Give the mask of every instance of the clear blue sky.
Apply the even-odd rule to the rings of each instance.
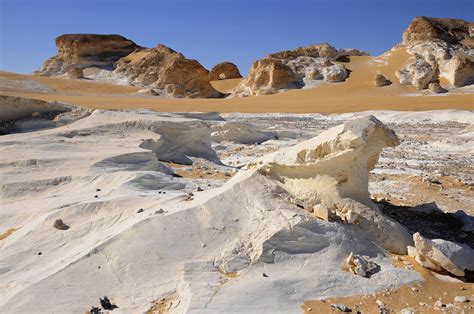
[[[247,72],[252,62],[271,52],[327,41],[338,48],[356,48],[368,50],[373,56],[382,53],[401,40],[402,32],[414,17],[420,15],[456,18],[474,21],[474,0],[378,0],[345,1],[273,0],[193,0],[157,1],[143,0],[0,0],[0,70],[27,73],[37,70],[45,59],[56,54],[54,40],[56,36],[66,33],[85,33],[120,34],[135,41],[139,45],[151,47],[161,43],[183,53],[186,57],[199,60],[205,67],[210,68],[216,63],[228,60],[237,64],[243,73]]]

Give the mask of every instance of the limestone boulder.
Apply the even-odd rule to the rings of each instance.
[[[428,62],[424,59],[419,58],[412,62],[408,64],[401,70],[396,72],[395,74],[400,81],[401,84],[406,85],[411,85],[418,89],[426,89],[430,83],[436,81],[438,78],[438,71],[437,64],[435,64]]]
[[[453,275],[461,277],[465,275],[465,270],[474,271],[474,250],[468,246],[461,244],[440,239],[431,240],[422,236],[420,233],[415,233],[413,236],[415,246],[409,249],[409,254],[414,257],[418,263],[424,267],[437,272],[448,272]]]
[[[450,60],[447,72],[447,77],[451,85],[455,87],[459,87],[472,84],[474,83],[474,57],[464,54],[460,54],[455,56]]]
[[[46,76],[55,76],[67,73],[71,69],[76,68],[83,69],[88,67],[113,68],[116,61],[137,49],[141,48],[132,41],[122,36],[118,35],[84,34],[65,34],[56,38],[57,55],[47,60],[43,65],[35,74]]]
[[[232,79],[237,78],[241,78],[242,76],[239,71],[238,67],[233,63],[229,62],[223,62],[214,66],[209,73],[209,78],[211,81],[216,80]]]
[[[343,82],[348,76],[348,72],[343,65],[337,64],[335,64],[330,66],[322,68],[322,70],[321,71],[325,82],[332,82],[330,83]]]
[[[381,87],[386,86],[391,84],[391,81],[387,79],[384,75],[380,74],[377,74],[374,78],[374,86],[379,87]]]

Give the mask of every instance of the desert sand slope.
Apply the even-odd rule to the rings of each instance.
[[[223,99],[177,99],[153,97],[133,94],[139,90],[134,87],[116,86],[83,81],[48,78],[0,72],[0,93],[35,98],[51,101],[55,100],[91,108],[112,109],[143,108],[160,111],[209,111],[232,112],[312,112],[329,113],[354,112],[368,110],[392,110],[415,111],[435,109],[461,109],[470,110],[474,109],[474,95],[471,86],[451,90],[448,94],[434,95],[416,90],[412,87],[400,85],[395,74],[411,57],[402,46],[377,57],[361,56],[350,57],[350,61],[342,63],[351,71],[349,78],[343,83],[323,83],[316,88],[295,90],[264,96],[239,97]],[[236,84],[238,79],[211,82],[222,92],[226,92]],[[381,73],[393,82],[390,86],[375,87],[373,81],[376,73]],[[29,88],[32,84],[36,88]],[[38,85],[43,86],[43,91]]]
[[[351,179],[335,184],[342,190],[332,202],[348,202],[352,197],[361,201],[347,224],[314,219],[308,212],[287,200],[284,186],[279,186],[273,175],[265,175],[266,169],[258,166],[241,171],[221,187],[191,194],[196,188],[196,182],[172,176],[172,170],[157,159],[181,164],[201,160],[219,164],[211,144],[211,131],[205,122],[172,114],[162,115],[145,112],[95,112],[91,116],[62,127],[36,132],[0,136],[2,183],[1,188],[0,229],[17,229],[0,242],[0,312],[85,312],[105,294],[124,312],[143,312],[152,307],[155,299],[172,299],[170,312],[261,312],[262,307],[271,312],[296,312],[303,301],[331,295],[348,295],[357,292],[372,293],[379,289],[393,287],[419,279],[418,273],[392,267],[384,246],[393,251],[408,245],[405,228],[381,214],[367,198],[367,179],[353,178],[361,181],[359,192],[350,190],[355,181]],[[297,149],[315,149],[328,146],[339,147],[325,159],[347,156],[359,152],[362,159],[355,166],[374,161],[383,146],[390,145],[393,134],[373,120],[363,119],[357,123],[329,130],[316,140],[311,140]],[[352,251],[367,255],[382,268],[368,280],[341,270],[342,260]],[[367,210],[374,211],[372,222],[353,226],[352,218],[365,215]],[[60,217],[68,227],[67,231],[53,228],[53,223]],[[390,245],[385,242],[384,237],[392,232],[394,237]],[[365,136],[389,136],[378,142]],[[367,177],[367,163],[359,169]],[[315,174],[324,163],[315,162]],[[281,156],[287,156],[291,150],[284,150]],[[353,144],[357,149],[341,148]]]

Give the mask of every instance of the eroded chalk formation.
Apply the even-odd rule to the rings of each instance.
[[[231,94],[235,96],[261,95],[272,94],[282,90],[309,87],[322,81],[335,83],[344,81],[349,75],[349,71],[342,65],[334,62],[341,57],[367,55],[366,52],[354,49],[337,49],[326,43],[273,53],[253,63],[247,77],[238,84]]]
[[[395,133],[380,122],[374,116],[354,120],[330,129],[316,137],[289,148],[283,149],[258,159],[248,167],[253,168],[279,187],[283,196],[291,203],[303,208],[316,217],[331,221],[339,221],[345,224],[354,224],[360,228],[371,238],[392,252],[406,255],[408,245],[412,242],[411,236],[403,226],[391,219],[385,216],[371,200],[368,188],[368,172],[374,168],[382,148],[397,146],[399,141]]]
[[[411,85],[418,89],[427,89],[431,83],[438,83],[441,78],[445,79],[450,87],[459,87],[472,84],[474,83],[474,56],[473,52],[474,44],[472,31],[474,24],[458,19],[434,18],[421,16],[415,18],[403,34],[403,40],[402,44],[414,58],[400,70],[395,73],[401,84],[407,85]]]

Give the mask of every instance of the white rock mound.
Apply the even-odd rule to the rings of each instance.
[[[243,144],[259,144],[266,141],[277,138],[273,132],[260,130],[257,126],[249,123],[235,122],[225,122],[213,126],[211,136],[213,141],[217,142],[221,142],[225,141],[238,143]]]

